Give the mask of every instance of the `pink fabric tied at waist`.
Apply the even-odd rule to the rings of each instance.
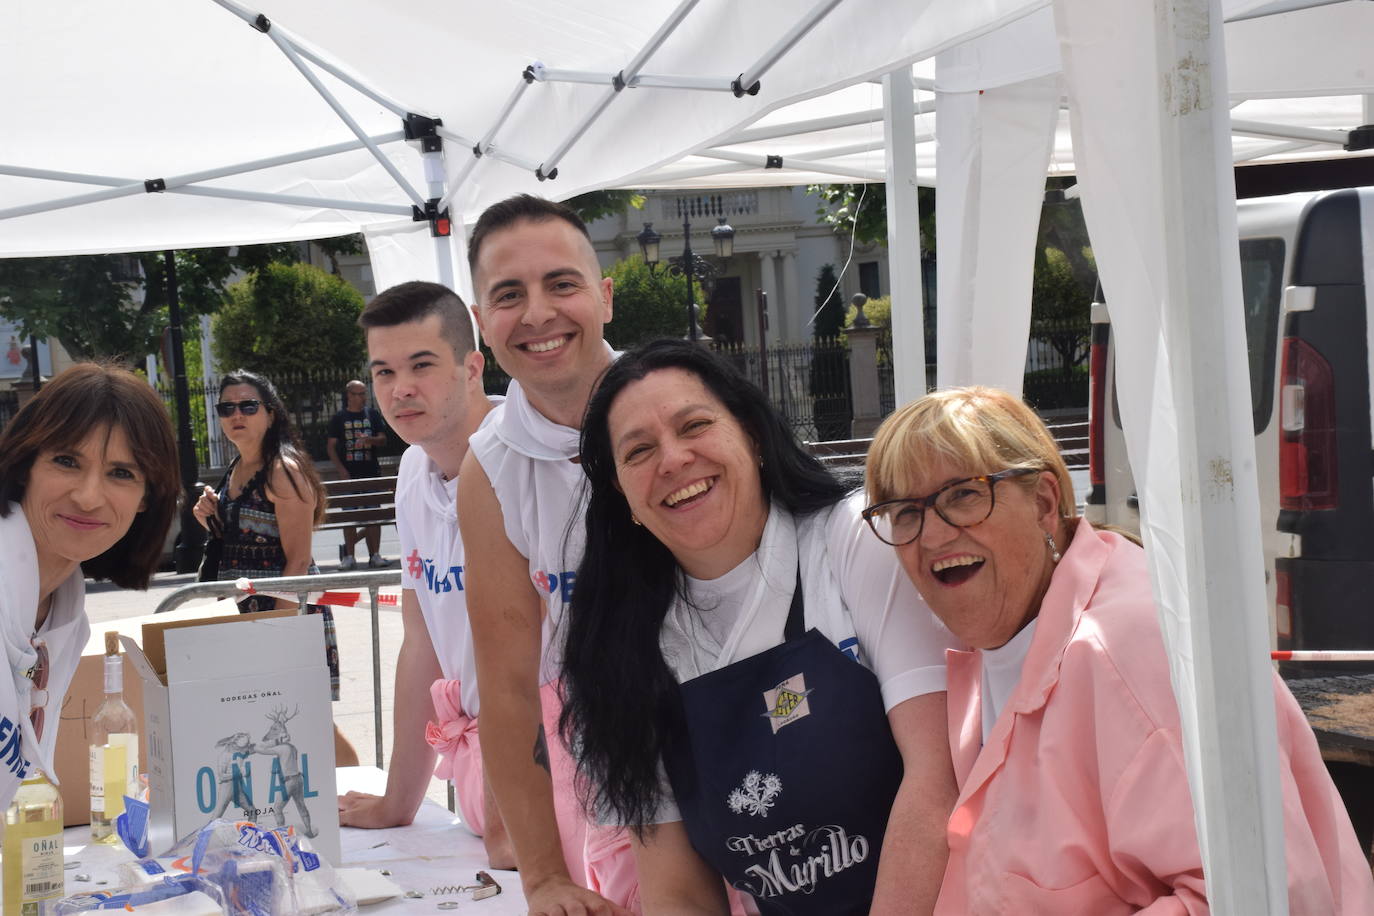
[[[426,722],[425,733],[426,742],[438,752],[439,756],[434,775],[442,779],[453,780],[460,774],[456,767],[456,759],[466,748],[468,742],[476,739],[478,732],[477,718],[463,712],[460,690],[460,681],[439,679],[431,685],[430,692],[437,719]]]

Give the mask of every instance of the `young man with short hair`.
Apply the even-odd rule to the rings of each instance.
[[[531,913],[625,914],[627,906],[638,908],[638,883],[627,832],[590,825],[582,852],[568,842],[567,820],[584,817],[572,786],[575,767],[557,733],[559,660],[547,644],[563,613],[582,552],[582,473],[576,462],[581,417],[596,380],[614,356],[601,331],[612,315],[613,283],[602,275],[584,223],[564,205],[522,194],[489,207],[479,219],[469,242],[477,322],[498,363],[513,378],[505,401],[473,436],[459,483],[459,516],[468,549],[472,628],[484,700],[484,763],[511,838]]]
[[[468,614],[464,552],[457,525],[456,492],[459,471],[468,449],[468,439],[491,409],[482,384],[484,358],[476,349],[471,322],[461,298],[440,284],[413,281],[390,288],[372,300],[358,319],[366,337],[373,388],[387,422],[410,446],[401,458],[396,489],[397,525],[401,545],[403,640],[396,664],[393,747],[385,796],[350,793],[339,800],[341,825],[384,828],[411,822],[424,796],[431,773],[435,773],[436,749],[426,738],[431,734],[442,758],[437,774],[453,780],[464,822],[484,839],[492,867],[511,867],[513,858],[500,817],[485,786],[477,727],[479,707]]]

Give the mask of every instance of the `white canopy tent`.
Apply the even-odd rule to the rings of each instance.
[[[1033,210],[1049,164],[1075,172],[1123,348],[1120,393],[1155,588],[1171,656],[1213,905],[1217,913],[1286,912],[1273,713],[1268,698],[1258,519],[1230,172],[1232,160],[1331,152],[1367,114],[1373,87],[1360,39],[1374,33],[1374,4],[1247,0],[1102,4],[1097,0],[855,0],[760,4],[648,1],[611,8],[591,0],[456,5],[435,0],[394,0],[383,8],[363,0],[273,0],[259,13],[226,0],[133,0],[125,4],[21,0],[0,43],[0,70],[11,89],[0,101],[0,256],[146,250],[366,233],[379,285],[424,276],[466,285],[454,239],[430,236],[446,205],[454,226],[517,190],[562,197],[598,187],[889,179],[892,263],[913,252],[914,184],[940,166],[941,263],[960,270],[941,280],[941,359],[947,381],[1016,381],[1024,355]],[[915,394],[921,365],[915,271],[898,274],[894,314],[901,396]],[[930,155],[931,90],[939,92],[941,151]],[[1073,151],[1062,141],[1065,101]],[[868,101],[881,78],[884,104]]]

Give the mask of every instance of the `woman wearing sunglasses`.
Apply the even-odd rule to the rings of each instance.
[[[156,567],[176,507],[179,475],[174,436],[163,404],[145,381],[120,367],[81,363],[57,375],[17,413],[0,434],[0,624],[12,676],[0,679],[0,807],[8,805],[24,775],[34,767],[51,774],[61,704],[90,633],[84,610],[85,577],[109,579],[121,587],[145,589]]]
[[[222,541],[214,578],[225,580],[305,575],[315,571],[311,549],[312,530],[324,519],[326,496],[313,462],[305,453],[292,421],[272,383],[258,374],[240,369],[223,376],[216,408],[222,433],[239,451],[216,490],[207,487],[193,510],[197,519]],[[254,605],[244,610],[267,610],[271,605],[293,607],[290,596],[266,596],[244,599]]]
[[[239,452],[216,489],[206,488],[192,511],[200,523],[212,532],[201,579],[236,580],[319,574],[312,557],[312,531],[324,518],[327,497],[312,459],[307,455],[284,404],[271,381],[256,373],[241,368],[222,377],[216,409],[222,431]],[[311,604],[306,612],[323,616],[327,658],[333,699],[339,699],[339,658],[332,614],[327,606]],[[297,607],[294,594],[258,592],[238,602],[244,613]],[[337,765],[356,764],[356,752],[335,726]]]
[[[899,409],[878,429],[868,455],[869,525],[895,552],[931,609],[973,651],[951,653],[948,673],[949,729],[960,797],[948,824],[949,862],[936,913],[1206,913],[1209,908],[1180,736],[1180,722],[1143,551],[1135,542],[1077,519],[1070,478],[1054,441],[1038,417],[1020,400],[1000,390],[971,388],[939,391]],[[1290,912],[1308,914],[1374,913],[1370,872],[1302,712],[1277,674],[1273,681],[1278,717]]]
[[[632,827],[645,913],[725,913],[727,884],[752,895],[762,914],[823,915],[930,912],[945,862],[943,824],[953,798],[944,716],[944,649],[953,642],[927,612],[892,556],[864,527],[857,499],[802,448],[763,394],[720,357],[688,341],[659,341],[622,355],[606,372],[587,407],[581,438],[581,465],[589,481],[585,552],[572,594],[563,667],[565,737],[576,750],[580,777],[602,816]]]

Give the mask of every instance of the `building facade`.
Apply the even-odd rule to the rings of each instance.
[[[765,338],[768,345],[806,340],[812,336],[811,319],[816,309],[817,277],[824,265],[833,265],[837,274],[850,262],[840,278],[839,292],[845,301],[860,291],[873,298],[889,293],[886,248],[878,245],[856,245],[850,255],[850,238],[817,219],[818,199],[807,194],[804,187],[774,187],[766,188],[692,191],[648,191],[643,209],[627,208],[624,212],[595,221],[589,228],[603,269],[641,251],[636,237],[648,222],[661,236],[661,256],[664,260],[683,251],[683,220],[690,222],[693,253],[715,259],[710,233],[722,216],[735,231],[734,252],[710,290],[704,332],[713,338],[756,346]],[[759,293],[766,294],[766,332]]]

